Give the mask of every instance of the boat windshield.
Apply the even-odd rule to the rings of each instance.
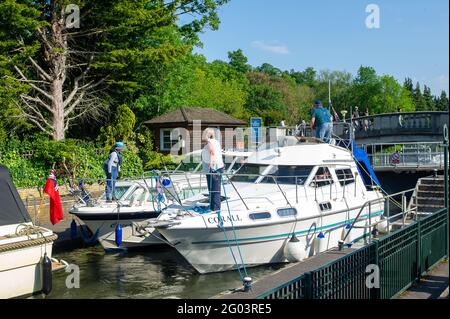
[[[272,166],[270,170],[266,173],[267,177],[261,178],[260,183],[276,183],[275,182],[282,184],[305,185],[306,181],[314,167],[315,166]]]
[[[176,171],[187,172],[194,172],[198,171],[198,170],[201,165],[201,154],[191,154],[186,157],[179,165],[176,170]]]
[[[245,163],[240,166],[236,165],[236,170],[235,174],[237,174],[238,175],[233,175],[231,178],[233,182],[238,182],[255,183],[266,170],[270,166],[266,165],[250,164],[245,164]]]
[[[232,182],[242,182],[255,183],[274,184],[275,182],[282,184],[304,185],[314,167],[315,166],[274,166],[251,164],[243,164],[241,167],[232,178]]]
[[[245,164],[246,158],[247,157],[241,156],[239,156],[235,158],[231,158],[231,160],[230,160],[224,156],[224,159],[225,167],[224,171],[228,173],[233,174],[242,166]]]
[[[115,197],[120,200],[130,188],[130,186],[116,186],[115,189]],[[102,199],[106,199],[106,197],[105,192],[102,196]]]

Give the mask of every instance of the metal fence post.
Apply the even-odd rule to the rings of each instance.
[[[421,234],[421,225],[422,221],[420,219],[417,223],[417,268],[416,280],[419,281],[421,277],[422,273],[422,245]]]
[[[444,125],[444,145],[443,143],[444,149],[444,201],[447,212],[447,228],[446,245],[447,257],[449,257],[449,246],[448,242],[449,238],[449,229],[448,229],[450,217],[449,212],[449,200],[448,196],[449,186],[449,180],[448,182],[449,177],[448,173],[449,165],[449,160],[448,156],[449,148],[449,144],[448,129],[447,125]]]
[[[387,222],[387,231],[389,235],[391,233],[390,226],[390,220],[391,216],[390,207],[390,200],[391,199],[387,198],[387,208],[388,216],[386,220]]]
[[[313,283],[312,276],[312,272],[309,272],[305,274],[305,292],[304,299],[314,299],[313,296],[313,286],[312,288]]]
[[[402,196],[402,209],[403,213],[402,218],[402,225],[403,229],[405,227],[406,217],[408,213],[407,210],[408,210],[407,205],[407,199],[404,193]]]
[[[369,235],[369,244],[371,243],[372,239],[373,232],[372,225],[372,221],[371,223],[372,219],[371,217],[372,213],[371,202],[369,202],[369,227],[368,231]]]
[[[380,283],[379,284],[379,288],[374,288],[372,289],[373,293],[371,296],[371,299],[381,299],[381,292],[383,280],[383,273],[380,266],[379,261],[379,241],[377,240],[376,239],[373,243],[375,252],[374,253],[374,264],[378,267],[380,271],[379,276]]]

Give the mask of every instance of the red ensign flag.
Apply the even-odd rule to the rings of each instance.
[[[50,220],[53,225],[55,225],[64,219],[63,211],[60,199],[59,191],[57,181],[53,169],[50,175],[47,180],[46,184],[44,188],[44,193],[48,194],[50,198]]]

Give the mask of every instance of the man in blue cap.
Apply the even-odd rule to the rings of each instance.
[[[107,179],[105,191],[106,200],[108,201],[115,200],[115,185],[120,171],[120,167],[122,163],[122,156],[120,153],[125,147],[124,142],[117,142],[113,148],[110,151],[108,158],[104,163],[104,169]]]
[[[331,143],[332,139],[333,126],[331,113],[323,107],[322,101],[314,101],[314,108],[311,113],[311,129],[315,129],[316,134],[316,138],[317,138],[327,143]]]

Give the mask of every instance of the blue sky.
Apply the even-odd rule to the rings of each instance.
[[[433,94],[440,94],[441,90],[449,91],[449,0],[371,0],[232,0],[220,9],[219,14],[222,22],[218,31],[207,30],[201,37],[204,46],[194,50],[205,55],[210,62],[216,59],[227,60],[227,52],[241,48],[252,66],[258,66],[265,62],[284,70],[296,69],[301,71],[310,65],[318,70],[344,70],[355,74],[360,65],[373,66],[379,74],[391,74],[402,83],[407,76],[431,87]],[[380,7],[380,29],[370,29],[366,28],[366,6],[372,3]]]

